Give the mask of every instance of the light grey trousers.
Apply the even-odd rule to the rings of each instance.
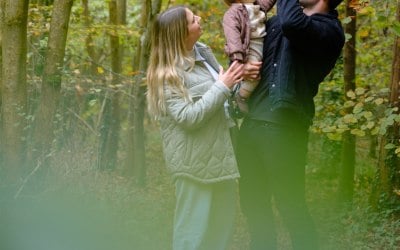
[[[223,250],[228,248],[232,237],[235,221],[237,201],[237,182],[233,180],[210,184],[204,184],[183,178],[178,178],[175,183],[176,189],[176,206],[173,233],[173,249],[176,250]]]

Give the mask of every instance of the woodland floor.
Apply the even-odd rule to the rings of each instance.
[[[127,249],[144,250],[171,250],[171,234],[174,205],[174,189],[169,177],[164,168],[158,134],[153,134],[148,139],[153,145],[146,150],[148,154],[146,187],[142,188],[134,184],[131,179],[123,177],[118,171],[110,172],[101,172],[94,170],[93,163],[95,156],[94,150],[90,147],[71,150],[63,150],[56,154],[55,167],[42,178],[44,185],[37,185],[34,181],[34,177],[26,183],[20,193],[11,193],[1,186],[0,207],[0,250],[123,250]],[[354,202],[353,208],[343,213],[336,205],[338,182],[334,157],[321,154],[322,141],[314,139],[310,145],[310,159],[307,168],[307,200],[320,236],[321,249],[400,249],[400,222],[390,211],[380,212],[373,212],[368,205],[368,197],[372,179],[375,160],[367,157],[368,140],[358,142],[356,176]],[[230,250],[247,250],[249,239],[244,218],[240,213],[237,219],[234,238]],[[291,249],[287,233],[280,223],[278,214],[277,219],[279,227],[279,245],[281,250]]]

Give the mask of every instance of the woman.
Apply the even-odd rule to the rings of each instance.
[[[173,234],[173,249],[226,249],[232,232],[235,216],[237,179],[239,175],[230,138],[228,120],[225,114],[224,105],[235,83],[241,81],[243,66],[234,62],[226,72],[220,66],[209,48],[204,44],[197,42],[202,32],[200,25],[200,17],[196,16],[187,7],[179,6],[168,9],[159,15],[153,26],[151,54],[147,75],[148,90],[147,97],[149,112],[157,118],[160,122],[165,157],[167,166],[172,175],[176,189],[176,204]]]

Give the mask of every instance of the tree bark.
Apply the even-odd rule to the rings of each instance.
[[[129,125],[128,136],[129,140],[127,150],[129,151],[126,163],[126,170],[130,175],[135,177],[139,186],[145,186],[146,182],[146,172],[145,149],[145,133],[144,129],[145,105],[145,95],[144,95],[146,88],[143,81],[148,64],[149,50],[149,44],[151,29],[151,25],[155,17],[161,8],[161,0],[152,1],[150,0],[142,0],[142,12],[140,28],[141,30],[141,36],[137,44],[137,48],[135,56],[133,59],[133,70],[138,73],[135,75],[132,90],[132,95],[135,97],[131,99],[129,116],[128,119]]]
[[[100,132],[101,136],[100,145],[100,155],[99,168],[103,170],[108,169],[115,169],[117,161],[117,156],[119,139],[120,125],[120,114],[119,99],[120,99],[117,85],[121,82],[120,75],[122,72],[122,58],[123,60],[122,46],[117,29],[118,25],[122,25],[126,24],[125,17],[126,19],[126,7],[125,0],[110,0],[109,5],[109,10],[110,24],[115,27],[113,31],[110,35],[111,61],[112,75],[112,89],[108,91],[101,129]]]
[[[31,0],[31,2],[30,3],[39,5],[40,6],[49,6],[53,4],[54,0]]]
[[[2,34],[4,18],[4,1],[0,0],[0,69],[2,69],[2,43],[3,39],[2,38]],[[1,113],[2,95],[2,70],[0,70],[0,122],[1,120]],[[1,147],[1,142],[0,144],[0,163],[1,161],[2,150]],[[1,122],[0,125],[0,131],[2,130],[1,127]]]
[[[22,172],[26,157],[26,135],[27,95],[26,69],[27,49],[27,20],[29,0],[2,0],[3,21],[2,26],[2,56],[2,94],[1,117],[2,127],[1,131],[2,157],[2,167],[6,174],[5,179],[12,183],[16,182]]]
[[[398,35],[395,40],[394,49],[394,56],[392,66],[392,73],[391,84],[393,88],[391,92],[392,94],[396,91],[397,95],[391,96],[391,103],[400,110],[399,96],[400,74],[400,38]],[[395,168],[391,170],[393,178],[392,179],[392,183],[393,189],[390,191],[400,190],[400,168],[399,159],[397,156],[396,161]],[[398,146],[400,144],[399,139],[399,123],[396,122],[394,132],[395,130],[395,138]],[[400,23],[400,1],[398,0],[397,3],[397,13],[396,15],[397,23]],[[397,201],[399,197],[397,193]],[[393,191],[391,194],[393,195]]]
[[[354,184],[355,153],[355,147],[356,137],[348,131],[343,134],[342,157],[341,172],[339,184],[339,201],[343,204],[351,205],[353,200]],[[346,43],[344,47],[344,89],[345,93],[355,90],[355,80],[356,58],[356,44],[355,40],[356,32],[356,11],[350,4],[352,0],[346,0],[346,16],[352,18],[351,22],[345,25],[345,33],[350,34],[351,38]],[[352,112],[352,108],[346,110],[346,113],[351,114]]]
[[[35,119],[35,124],[33,136],[34,143],[33,145],[32,162],[36,165],[39,160],[44,164],[47,160],[52,147],[52,143],[55,138],[54,132],[55,132],[54,120],[57,110],[61,94],[62,71],[67,37],[70,16],[73,0],[55,0],[50,27],[49,39],[48,43],[42,80],[40,103],[36,112]]]
[[[90,14],[89,5],[89,0],[82,0],[83,9],[84,9],[83,13],[84,19],[84,24],[88,32],[87,36],[85,40],[85,44],[88,55],[90,59],[90,62],[89,71],[92,76],[94,76],[98,74],[98,70],[97,70],[100,58],[102,53],[102,48],[98,51],[97,51],[95,46],[93,37],[94,33],[91,27],[92,22]]]

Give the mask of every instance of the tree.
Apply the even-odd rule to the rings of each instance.
[[[1,134],[2,154],[2,164],[7,175],[6,179],[11,182],[15,182],[22,172],[26,156],[26,135],[27,93],[26,66],[27,52],[27,28],[28,0],[1,0],[1,7],[3,19],[2,24],[2,92],[1,119],[2,125]]]
[[[63,64],[65,52],[66,42],[68,31],[69,21],[73,0],[55,0],[52,15],[50,26],[50,30],[43,73],[42,80],[40,103],[36,112],[33,136],[33,152],[31,156],[32,162],[36,165],[40,163],[46,164],[50,151],[51,153],[52,143],[55,137],[54,132],[55,128],[54,123],[54,118],[56,114],[61,94],[61,88]]]
[[[97,69],[99,61],[99,59],[102,53],[102,50],[98,51],[96,49],[94,45],[94,38],[93,40],[94,33],[91,27],[92,22],[91,19],[89,7],[89,0],[82,0],[84,21],[85,28],[89,31],[85,40],[86,49],[90,60],[90,70],[91,75],[97,75],[98,71]]]
[[[353,0],[346,0],[345,15],[350,21],[345,24],[345,32],[350,38],[345,44],[343,53],[344,59],[344,90],[345,94],[349,91],[355,91],[355,80],[356,58],[356,17],[357,13],[352,4]],[[342,154],[341,173],[339,185],[339,200],[350,205],[353,199],[355,158],[356,138],[350,131],[346,131],[343,135],[342,140]],[[354,108],[350,107],[346,109],[346,114],[351,114]],[[348,100],[349,98],[345,95]]]
[[[121,81],[120,76],[122,72],[122,43],[121,45],[117,29],[118,25],[126,25],[126,0],[110,0],[109,5],[109,12],[110,24],[114,26],[114,30],[110,34],[111,61],[112,75],[112,89],[109,90],[106,95],[105,105],[102,125],[100,131],[100,154],[99,169],[114,169],[117,161],[117,157],[120,127],[119,102],[118,85]]]
[[[161,6],[161,0],[152,1],[150,0],[142,0],[142,13],[140,26],[141,34],[137,46],[136,54],[133,60],[133,70],[137,73],[134,78],[134,82],[132,87],[133,103],[130,104],[130,108],[134,108],[129,113],[129,140],[127,149],[128,151],[128,156],[126,164],[126,171],[137,178],[139,185],[143,186],[146,182],[145,148],[144,128],[145,100],[144,96],[145,88],[143,81],[147,67],[149,54],[149,49],[151,29],[151,25],[157,13],[159,13]]]
[[[381,198],[388,201],[392,201],[397,200],[397,204],[399,203],[398,199],[398,195],[396,191],[400,189],[400,164],[398,156],[396,154],[395,147],[386,147],[390,144],[398,147],[400,143],[399,140],[399,131],[400,127],[398,122],[396,122],[388,128],[386,135],[382,137],[380,144],[380,151],[375,185],[374,190],[371,196],[373,205],[377,207]],[[397,108],[398,113],[400,108],[399,95],[400,73],[400,34],[397,32],[393,48],[392,74],[390,84],[390,103],[392,107]],[[397,3],[397,11],[396,15],[397,23],[400,24],[400,1],[398,0]]]
[[[31,0],[31,1],[32,4],[36,4],[45,6],[49,6],[49,5],[53,4],[54,0]]]

